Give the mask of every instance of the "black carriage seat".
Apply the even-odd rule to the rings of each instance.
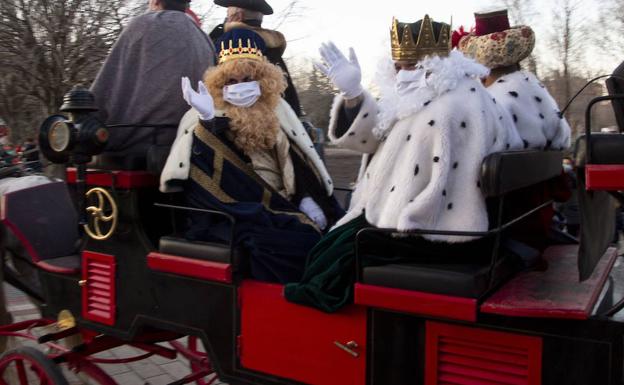
[[[128,171],[146,171],[155,175],[160,175],[163,169],[172,145],[151,145],[145,154],[126,154],[122,155],[111,152],[106,152],[94,157],[92,162],[89,165],[90,168],[105,170]]]
[[[465,257],[466,263],[461,262],[461,255],[452,256],[452,263],[406,263],[367,267],[363,268],[360,274],[360,282],[364,284],[468,298],[481,298],[491,286],[497,286],[505,281],[522,267],[519,259],[536,259],[539,255],[538,251],[519,242],[507,239],[502,242],[497,261],[492,272],[493,280],[490,282],[491,258],[487,255],[474,259],[470,258],[471,250],[460,251]],[[542,151],[531,150],[494,153],[483,160],[480,180],[482,192],[487,199],[501,199],[507,193],[540,183],[560,175],[563,153],[554,151]],[[496,226],[491,220],[491,228]]]
[[[80,236],[78,229],[78,215],[66,184],[59,181],[28,188],[7,193],[2,197],[2,207],[1,218],[3,223],[12,234],[20,241],[34,265],[46,271],[62,274],[76,274],[80,271],[81,261],[79,253]]]
[[[165,254],[192,258],[227,264],[231,263],[233,270],[237,271],[241,265],[243,258],[242,250],[235,248],[232,250],[229,245],[221,243],[200,241],[191,241],[183,238],[172,236],[165,236],[160,238],[159,245],[159,252]]]

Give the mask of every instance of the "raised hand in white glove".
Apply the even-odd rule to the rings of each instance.
[[[205,120],[210,120],[214,118],[214,102],[205,85],[202,81],[198,82],[198,93],[192,88],[188,77],[182,77],[181,82],[183,97],[188,104],[199,112],[200,119]]]
[[[299,205],[299,210],[305,214],[322,230],[326,229],[327,224],[327,220],[322,210],[318,205],[313,199],[309,197],[304,197],[301,201]]]
[[[347,99],[353,99],[359,96],[363,93],[363,89],[361,85],[361,69],[356,55],[352,47],[349,50],[349,61],[345,56],[332,42],[322,44],[319,50],[324,63],[316,61],[314,63],[315,67],[329,78],[332,83],[340,90]]]

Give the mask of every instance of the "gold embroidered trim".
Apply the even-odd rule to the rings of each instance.
[[[203,188],[209,192],[213,195],[220,201],[226,203],[236,203],[237,201],[222,190],[219,184],[217,184],[215,180],[207,175],[199,168],[191,164],[190,173],[190,178],[197,183]]]
[[[196,137],[208,146],[214,148],[214,178],[210,177],[197,167],[191,164],[190,177],[201,186],[212,194],[219,200],[225,203],[234,203],[239,202],[230,196],[221,188],[220,184],[224,160],[228,161],[241,170],[249,177],[264,187],[263,195],[261,204],[271,213],[295,216],[301,222],[310,225],[315,229],[320,232],[315,223],[303,213],[275,210],[270,207],[270,201],[272,194],[279,194],[271,189],[251,168],[248,164],[244,162],[229,148],[199,123],[194,130]],[[218,176],[219,184],[216,184]]]

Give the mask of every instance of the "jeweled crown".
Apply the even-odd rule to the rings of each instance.
[[[392,59],[396,61],[407,61],[415,63],[423,59],[427,56],[447,56],[451,49],[451,28],[449,24],[441,23],[441,28],[438,39],[436,41],[432,19],[426,14],[422,20],[417,40],[415,43],[410,24],[405,24],[402,33],[399,32],[399,21],[393,17],[391,32],[391,39]]]
[[[221,41],[221,45],[219,53],[218,63],[220,64],[232,59],[247,58],[259,60],[262,60],[264,56],[260,48],[258,48],[254,41],[248,38],[246,39],[238,38],[236,46],[231,39],[227,41],[229,47],[226,47],[226,41]]]

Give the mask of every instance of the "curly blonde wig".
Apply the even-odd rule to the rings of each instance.
[[[281,69],[267,61],[241,58],[231,60],[209,69],[204,76],[204,81],[214,99],[215,105],[218,109],[224,110],[226,115],[230,120],[230,128],[234,136],[234,144],[247,154],[260,150],[272,149],[275,144],[278,131],[280,127],[278,119],[275,113],[275,109],[287,85],[285,76]],[[223,100],[223,89],[230,78],[242,79],[246,77],[258,82],[261,90],[261,95],[255,104],[247,108],[235,106]]]

